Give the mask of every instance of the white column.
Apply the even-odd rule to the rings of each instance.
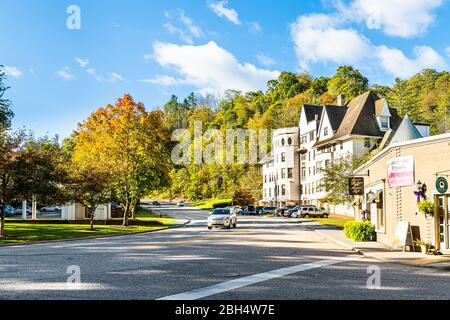
[[[32,201],[33,199],[32,204],[32,220],[36,220],[37,218],[37,205],[36,196],[34,195],[33,194]]]
[[[26,213],[27,201],[25,200],[23,200],[22,205],[22,219],[25,220],[27,219],[27,211]]]

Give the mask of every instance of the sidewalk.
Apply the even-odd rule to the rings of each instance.
[[[432,267],[450,271],[450,255],[434,256],[427,255],[420,252],[409,252],[395,251],[391,248],[377,242],[355,242],[345,237],[343,230],[332,226],[321,225],[321,224],[314,222],[302,222],[302,224],[313,230],[317,233],[340,246],[359,253],[367,257],[385,261],[387,262],[426,267]]]

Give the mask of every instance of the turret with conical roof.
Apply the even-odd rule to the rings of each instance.
[[[404,142],[417,139],[423,138],[423,137],[418,130],[414,124],[411,120],[407,114],[398,128],[390,143],[391,144]]]

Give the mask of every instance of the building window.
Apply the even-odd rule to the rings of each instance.
[[[288,168],[288,179],[293,179],[293,168]]]
[[[329,130],[328,126],[327,128],[326,126],[324,129],[324,136],[328,136]]]
[[[286,179],[286,170],[287,169],[283,168],[281,170],[281,179]]]
[[[364,143],[365,148],[369,148],[371,147],[371,143],[370,138],[365,138]]]
[[[301,154],[301,161],[305,161],[306,159],[306,154]]]
[[[284,146],[285,145],[285,141],[284,137],[281,141],[281,145]]]
[[[283,185],[281,187],[281,195],[284,196],[286,195],[286,187],[287,186]]]
[[[267,175],[265,175],[264,178],[264,182],[267,183]]]
[[[306,135],[305,135],[301,137],[301,144],[306,144],[307,143],[307,139]]]
[[[301,180],[304,181],[306,180],[306,167],[305,163],[302,163],[301,174]]]
[[[293,142],[292,138],[288,138],[288,145],[291,146]]]
[[[380,116],[379,121],[381,131],[386,131],[390,129],[390,124],[389,117],[385,116]]]
[[[313,130],[311,133],[310,131],[310,141],[314,141],[315,137],[315,134]]]
[[[343,150],[344,146],[343,145],[343,141],[340,141],[340,149]]]
[[[286,162],[286,153],[281,153],[281,161],[282,163]]]

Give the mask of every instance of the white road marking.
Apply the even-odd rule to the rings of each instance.
[[[341,263],[357,260],[362,258],[362,256],[352,255],[345,257],[337,257],[305,264],[275,270],[241,278],[213,285],[203,288],[201,288],[190,291],[160,298],[156,300],[195,300],[204,298],[244,287],[250,286],[256,284],[270,280],[297,273],[338,264]]]

